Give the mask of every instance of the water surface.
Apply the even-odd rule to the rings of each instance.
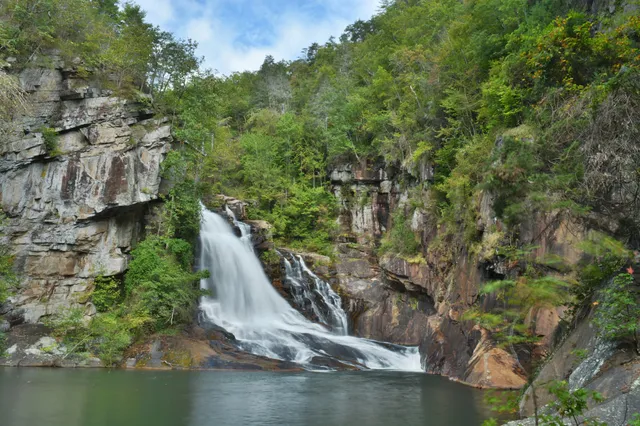
[[[487,417],[482,408],[482,392],[451,382],[444,378],[413,373],[387,372],[280,373],[276,372],[198,372],[176,371],[170,372],[8,368],[0,368],[0,426],[183,426],[272,425],[392,425],[477,426]]]

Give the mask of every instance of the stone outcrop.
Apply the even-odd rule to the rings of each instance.
[[[86,306],[86,314],[92,314],[92,305],[86,301],[96,275],[118,276],[126,270],[132,245],[140,238],[144,228],[144,218],[149,204],[158,199],[160,182],[160,165],[171,143],[170,125],[158,119],[142,104],[118,98],[95,82],[80,77],[74,69],[66,68],[54,58],[52,68],[25,69],[19,75],[22,86],[28,94],[29,110],[25,115],[16,117],[9,125],[10,131],[0,137],[0,204],[8,219],[3,229],[5,243],[9,243],[15,254],[15,267],[20,276],[21,286],[5,308],[6,317],[11,318],[14,324],[22,322],[34,323],[69,306]]]
[[[539,412],[546,412],[545,406],[554,401],[554,397],[547,391],[547,385],[558,380],[566,380],[571,390],[585,388],[600,393],[605,400],[603,404],[590,401],[590,406],[584,417],[595,417],[612,426],[626,426],[634,414],[640,412],[640,362],[631,345],[606,341],[598,336],[597,329],[592,322],[593,312],[586,312],[582,321],[557,347],[550,357],[541,368],[533,384],[525,392],[520,405],[520,414],[525,417],[534,415],[534,405],[533,394],[534,390]],[[531,418],[516,424],[535,424]]]
[[[496,255],[495,248],[499,243],[501,226],[491,208],[491,194],[483,194],[477,227],[482,240],[480,254],[458,253],[453,259],[437,250],[424,250],[421,256],[409,259],[392,254],[379,256],[376,251],[381,237],[392,225],[391,213],[404,208],[409,214],[411,229],[426,249],[442,231],[421,208],[407,209],[410,192],[431,175],[429,168],[420,167],[415,178],[406,171],[401,174],[381,162],[340,165],[330,173],[334,193],[342,207],[339,219],[342,234],[338,243],[335,281],[353,321],[353,332],[361,336],[402,344],[419,345],[426,372],[443,375],[480,387],[521,388],[525,383],[525,372],[522,366],[512,353],[494,345],[485,330],[464,319],[464,312],[480,301],[479,291],[483,282],[503,277],[508,273],[509,265]],[[542,257],[551,254],[561,256],[570,263],[580,260],[576,245],[583,237],[585,231],[556,214],[538,216],[524,224],[520,232],[521,239],[536,246],[536,255]],[[528,323],[534,332],[542,338],[538,353],[547,353],[563,311],[550,311],[538,306],[529,316]],[[487,307],[496,302],[488,299],[482,301]],[[404,184],[398,184],[401,176]]]

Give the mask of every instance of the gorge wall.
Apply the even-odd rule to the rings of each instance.
[[[392,226],[392,213],[405,209],[411,216],[411,230],[422,242],[422,247],[429,247],[442,230],[424,208],[410,208],[409,192],[417,190],[418,182],[429,181],[429,170],[427,166],[418,172],[422,176],[412,177],[405,172],[387,168],[381,163],[364,163],[344,164],[331,171],[331,181],[341,209],[339,217],[341,232],[337,248],[334,282],[343,297],[352,320],[353,332],[360,336],[409,345],[420,345],[422,357],[427,372],[447,376],[479,387],[519,388],[525,384],[525,371],[511,351],[494,345],[487,331],[462,317],[479,299],[479,290],[482,283],[502,276],[508,266],[492,250],[492,230],[496,224],[489,199],[483,200],[481,214],[477,224],[479,232],[483,233],[483,248],[478,255],[464,251],[454,258],[447,257],[443,251],[427,249],[419,257],[409,258],[392,253],[379,254],[377,248],[383,235]],[[572,248],[582,235],[582,229],[557,217],[542,217],[522,228],[521,235],[531,244],[536,244],[539,254],[552,253],[577,261],[578,253]],[[543,352],[550,349],[552,337],[560,320],[560,312],[541,307],[530,313],[529,324],[542,339],[539,350]],[[400,185],[400,181],[415,183]],[[484,304],[496,303],[485,299]]]
[[[65,66],[53,56],[53,67],[24,69],[19,75],[21,86],[27,92],[28,110],[9,123],[0,145],[0,206],[7,217],[2,238],[11,245],[15,254],[15,266],[21,282],[20,287],[0,310],[12,327],[23,322],[34,323],[69,306],[84,306],[87,316],[96,311],[87,299],[95,276],[118,276],[128,268],[129,252],[144,231],[144,219],[151,203],[158,198],[160,183],[160,165],[171,144],[170,126],[162,120],[155,119],[152,112],[142,104],[117,97],[111,90],[101,89],[99,82],[82,77],[76,69]]]

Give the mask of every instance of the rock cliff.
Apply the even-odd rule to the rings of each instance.
[[[158,198],[160,182],[160,165],[171,144],[170,125],[156,118],[143,104],[116,97],[111,91],[101,89],[98,82],[81,76],[75,69],[66,67],[54,58],[52,67],[24,69],[19,75],[20,83],[27,94],[29,110],[8,124],[9,131],[2,135],[0,146],[0,206],[8,219],[4,227],[4,237],[15,251],[15,267],[20,275],[21,286],[0,311],[14,325],[24,322],[33,323],[68,306],[86,306],[86,314],[91,316],[93,309],[86,296],[91,289],[93,278],[99,275],[116,276],[126,271],[130,251],[144,230],[144,218],[150,203]]]
[[[419,177],[412,177],[405,171],[392,170],[381,163],[364,163],[339,165],[331,174],[333,191],[341,206],[340,222],[341,236],[338,244],[335,283],[344,299],[352,320],[353,332],[361,336],[409,345],[419,345],[426,372],[443,375],[480,387],[519,388],[525,384],[524,368],[509,351],[495,346],[485,330],[463,318],[463,314],[479,300],[479,290],[482,283],[503,276],[506,267],[491,249],[492,229],[496,224],[489,197],[485,195],[477,229],[483,236],[484,253],[474,254],[464,251],[452,258],[439,250],[425,249],[421,256],[411,259],[390,253],[379,256],[376,248],[383,233],[392,226],[392,212],[407,208],[410,190],[419,187],[419,182],[429,179],[429,168],[421,168]],[[523,240],[538,247],[538,255],[555,254],[576,262],[579,254],[572,248],[584,233],[581,228],[555,216],[545,216],[525,225],[520,233]],[[539,351],[549,351],[552,336],[560,319],[559,313],[541,307],[530,314],[530,326],[543,338]],[[443,230],[433,222],[424,208],[415,208],[411,217],[411,230],[422,242],[427,249]]]

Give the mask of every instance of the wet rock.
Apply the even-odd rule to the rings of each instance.
[[[269,250],[274,248],[273,237],[273,226],[266,221],[258,220],[245,220],[244,222],[251,226],[251,235],[253,244],[257,251],[262,251]]]
[[[327,357],[313,357],[310,362],[311,367],[315,369],[332,370],[357,370],[362,369],[357,366],[345,364],[336,359]]]
[[[248,204],[247,202],[231,197],[222,194],[216,195],[217,202],[222,204],[223,207],[228,207],[232,211],[238,221],[246,221],[247,217],[246,209]]]
[[[243,351],[230,342],[225,336],[220,340],[203,341],[198,333],[202,331],[192,330],[187,334],[176,336],[161,336],[139,344],[129,349],[125,359],[127,368],[142,369],[220,369],[260,371],[284,370],[291,371],[301,371],[301,367],[293,363],[257,356]]]
[[[13,310],[14,309],[14,305],[8,301],[7,302],[0,304],[0,315],[4,315]]]
[[[25,309],[21,308],[19,309],[15,309],[15,308],[9,312],[5,315],[5,321],[6,321],[13,327],[21,324],[25,322]]]
[[[11,329],[11,325],[8,321],[4,320],[0,320],[0,332],[4,333],[5,332],[9,331],[10,327]]]
[[[199,329],[194,328],[191,333],[201,338],[211,341],[212,340],[217,341],[236,342],[236,337],[225,329],[207,320],[201,320]]]

